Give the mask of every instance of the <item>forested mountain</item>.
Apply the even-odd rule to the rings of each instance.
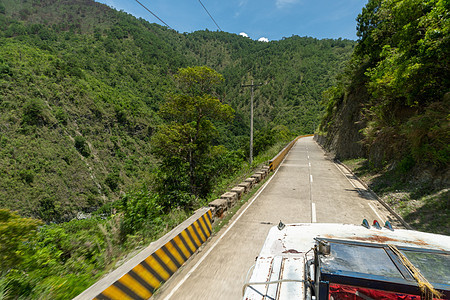
[[[353,50],[354,42],[346,40],[319,40],[312,38],[294,36],[278,41],[264,43],[224,32],[200,31],[188,34],[181,34],[89,0],[0,0],[0,207],[16,210],[26,216],[38,217],[46,221],[68,221],[79,212],[89,212],[107,203],[118,199],[121,192],[125,192],[152,176],[156,161],[151,152],[153,135],[163,121],[157,112],[169,93],[178,90],[172,76],[181,67],[206,65],[223,75],[225,80],[216,90],[220,100],[234,108],[235,116],[232,122],[215,121],[215,125],[219,133],[213,140],[214,145],[224,145],[227,153],[235,153],[244,159],[248,154],[249,110],[250,90],[241,88],[241,84],[250,82],[265,83],[255,91],[255,154],[274,143],[274,132],[297,134],[313,132],[321,110],[319,105],[322,91],[334,83],[333,79]]]
[[[244,176],[253,167],[272,157],[296,134],[312,133],[320,114],[321,92],[335,83],[334,77],[351,55],[355,42],[346,40],[321,40],[295,36],[267,43],[258,42],[230,33],[204,31],[182,34],[114,10],[91,0],[0,0],[0,299],[69,299],[77,295],[137,247],[148,244],[187,218],[192,210],[212,200],[239,176]],[[254,166],[248,164],[250,89],[240,86],[252,82],[265,84],[255,90]]]
[[[321,140],[326,148],[335,152],[339,159],[366,158],[358,168],[359,175],[368,177],[374,190],[403,215],[405,219],[418,229],[449,234],[450,196],[450,78],[449,74],[450,58],[450,5],[448,1],[392,0],[370,0],[357,18],[359,42],[345,71],[340,74],[338,84],[327,90],[328,104],[320,128],[322,136]]]
[[[279,146],[297,134],[312,133],[318,123],[326,145],[342,158],[366,157],[369,168],[391,172],[394,176],[388,184],[377,177],[380,189],[399,189],[399,183],[412,181],[416,188],[406,195],[435,195],[412,209],[413,214],[427,217],[448,226],[449,122],[449,4],[440,0],[369,0],[358,19],[359,42],[344,40],[323,40],[294,36],[266,43],[223,32],[200,31],[183,34],[115,10],[91,0],[0,0],[0,297],[15,299],[69,299],[77,295],[138,246],[146,245],[189,215],[192,209],[207,202],[214,194],[211,187],[215,184],[219,186],[241,168],[247,167],[249,134],[250,89],[240,87],[253,81],[264,84],[255,89],[255,132],[254,151],[256,156]],[[322,120],[321,96],[324,90],[328,98]],[[196,133],[196,143],[184,141],[192,132]],[[92,212],[91,218],[84,219],[83,214]]]

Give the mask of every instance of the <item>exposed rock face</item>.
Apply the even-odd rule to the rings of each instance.
[[[321,129],[327,134],[321,135],[315,135],[315,140],[336,158],[342,160],[356,158],[367,158],[370,163],[373,167],[380,168],[387,165],[387,172],[392,171],[401,163],[406,164],[404,159],[410,151],[410,146],[406,138],[401,132],[400,127],[390,126],[386,126],[378,130],[369,142],[362,132],[369,126],[367,120],[363,115],[369,104],[370,97],[365,87],[361,85],[352,89],[340,99],[326,125]],[[430,163],[424,163],[422,162],[411,169],[402,171],[410,183],[419,187],[423,186],[438,190],[444,188],[448,188],[450,181],[450,167],[438,167]],[[402,107],[395,109],[396,117],[400,123],[404,123],[412,116],[417,115],[416,108]],[[444,97],[442,103],[447,103],[450,99],[449,92]],[[410,172],[407,176],[405,172]]]
[[[367,149],[360,142],[363,138],[361,130],[365,128],[366,124],[361,115],[364,103],[367,101],[368,97],[365,87],[358,87],[348,94],[344,95],[342,100],[339,104],[335,113],[332,121],[327,129],[327,134],[325,137],[320,135],[315,137],[319,144],[320,144],[328,151],[334,154],[339,159],[363,157],[367,157]]]

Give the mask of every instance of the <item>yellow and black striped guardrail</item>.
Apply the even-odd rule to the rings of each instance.
[[[212,232],[212,212],[211,208],[202,208],[197,211],[188,219],[156,242],[151,244],[137,255],[121,266],[113,272],[73,299],[76,300],[87,299],[106,300],[149,299],[161,285],[161,284],[168,280],[210,236]],[[298,139],[313,135],[304,135],[298,137],[291,142],[269,162],[270,170],[275,170],[280,164]]]
[[[74,299],[96,299],[100,300],[125,299],[146,299],[150,298],[158,287],[170,278],[176,271],[210,236],[212,232],[212,211],[208,208],[203,208],[196,212],[193,216],[156,242],[151,245],[140,253],[126,264],[95,284],[90,288]],[[156,243],[163,246],[154,245]]]
[[[305,137],[313,136],[313,134],[308,134],[310,135],[305,135],[299,136],[292,141],[282,150],[271,160],[269,161],[269,165],[270,171],[272,171],[276,170],[283,160],[284,158],[293,146],[297,141],[299,139]]]

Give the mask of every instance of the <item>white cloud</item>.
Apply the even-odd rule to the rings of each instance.
[[[265,37],[262,37],[257,40],[260,42],[269,42],[269,39]]]
[[[243,32],[239,33],[239,35],[244,37],[249,38],[248,34],[244,33],[246,32]]]
[[[276,0],[275,5],[276,3],[277,8],[282,8],[288,5],[293,4],[299,2],[299,0]]]
[[[245,6],[248,2],[248,0],[243,0],[239,1],[239,2],[238,6],[241,7]]]
[[[238,4],[238,7],[235,13],[234,12],[234,17],[237,18],[238,18],[245,9],[246,5],[247,7],[248,0],[240,0]]]

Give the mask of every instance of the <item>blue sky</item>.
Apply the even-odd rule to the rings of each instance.
[[[294,35],[315,37],[320,39],[327,38],[343,38],[357,40],[355,19],[367,2],[367,0],[201,0],[223,31],[237,34],[244,32],[251,38],[256,40],[262,37],[272,40],[277,40]],[[181,33],[207,29],[213,31],[217,30],[216,26],[204,10],[198,0],[138,0],[171,27]],[[123,10],[137,17],[141,17],[153,23],[162,24],[134,0],[96,0],[119,10]]]

